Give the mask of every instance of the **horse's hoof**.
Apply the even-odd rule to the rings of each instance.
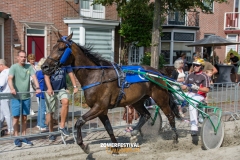
[[[177,144],[178,142],[178,136],[173,136],[173,144]]]
[[[131,132],[131,136],[137,136],[139,132],[138,130],[134,130]]]
[[[84,145],[83,143],[81,146],[80,144],[80,146],[85,153],[88,154],[90,153],[90,149],[89,144]]]
[[[173,140],[173,144],[178,144],[178,140]]]
[[[137,140],[137,136],[131,136],[130,139],[130,143],[136,143],[138,139]]]

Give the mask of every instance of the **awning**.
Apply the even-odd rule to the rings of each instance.
[[[0,12],[0,18],[8,19],[10,16],[10,15],[4,12]]]

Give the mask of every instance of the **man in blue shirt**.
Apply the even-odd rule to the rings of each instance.
[[[44,76],[46,86],[45,87],[45,92],[46,90],[45,96],[47,113],[46,118],[47,118],[46,122],[49,126],[49,132],[53,132],[53,113],[55,112],[57,105],[58,100],[60,100],[62,105],[61,114],[61,120],[59,130],[63,135],[68,136],[69,136],[69,132],[67,131],[65,127],[65,123],[67,116],[68,112],[69,100],[69,95],[66,90],[67,89],[66,78],[66,74],[68,74],[70,78],[74,88],[74,93],[78,92],[78,88],[76,84],[75,78],[73,73],[71,67],[68,66],[67,69],[64,69],[58,70],[52,75],[51,76],[45,75]],[[54,141],[55,139],[54,135],[50,135],[49,140]],[[54,91],[58,91],[56,92],[54,94]]]

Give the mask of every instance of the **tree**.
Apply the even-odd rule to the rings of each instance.
[[[223,3],[223,2],[227,2],[227,0],[155,0],[153,22],[152,29],[151,54],[152,54],[151,59],[151,66],[155,68],[158,68],[159,53],[160,47],[161,42],[159,37],[160,37],[161,21],[162,16],[170,11],[179,11],[185,13],[186,10],[196,9],[198,8],[205,12],[206,13],[211,13],[211,9],[209,6],[211,5],[207,5],[205,4],[210,4],[214,2]],[[134,0],[94,0],[95,5],[96,4],[101,4],[105,6],[108,5],[112,5],[113,3],[117,3],[118,7],[117,8],[118,13],[120,13],[123,6],[124,7],[128,3]],[[143,2],[138,1],[134,3],[145,3],[145,1]]]
[[[149,0],[131,0],[123,6],[121,8],[118,12],[119,15],[122,19],[121,27],[119,32],[122,37],[124,37],[124,42],[126,43],[130,43],[134,42],[134,45],[139,46],[137,47],[143,46],[145,47],[150,46],[151,42],[151,33],[153,18],[153,11],[154,7],[153,2],[149,4]]]

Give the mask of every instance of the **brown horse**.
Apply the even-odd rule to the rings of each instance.
[[[70,49],[71,52],[64,62],[64,66],[71,65],[76,76],[82,87],[86,85],[84,92],[86,102],[91,109],[76,121],[75,127],[77,130],[77,144],[82,148],[85,153],[89,153],[89,147],[83,143],[81,128],[86,122],[97,117],[100,119],[108,133],[113,143],[118,143],[113,133],[113,130],[107,115],[109,109],[116,107],[123,107],[130,104],[138,111],[141,116],[138,123],[134,128],[132,136],[137,134],[146,121],[150,118],[150,114],[144,106],[144,101],[151,96],[167,117],[174,132],[173,138],[176,143],[178,140],[178,135],[175,126],[175,116],[179,118],[177,106],[173,103],[171,95],[167,89],[151,82],[136,83],[132,84],[127,88],[124,88],[124,94],[123,98],[119,100],[119,93],[122,91],[117,82],[118,78],[113,66],[112,63],[90,52],[90,50],[71,41],[73,33],[68,36],[63,36],[58,32],[59,39],[52,52],[42,66],[42,70],[44,74],[49,75],[53,74],[58,69],[62,66],[61,60],[64,55],[66,50]],[[148,66],[141,66],[146,70],[150,70],[160,74],[158,70]],[[152,78],[157,82],[165,86],[167,84],[160,78]]]

